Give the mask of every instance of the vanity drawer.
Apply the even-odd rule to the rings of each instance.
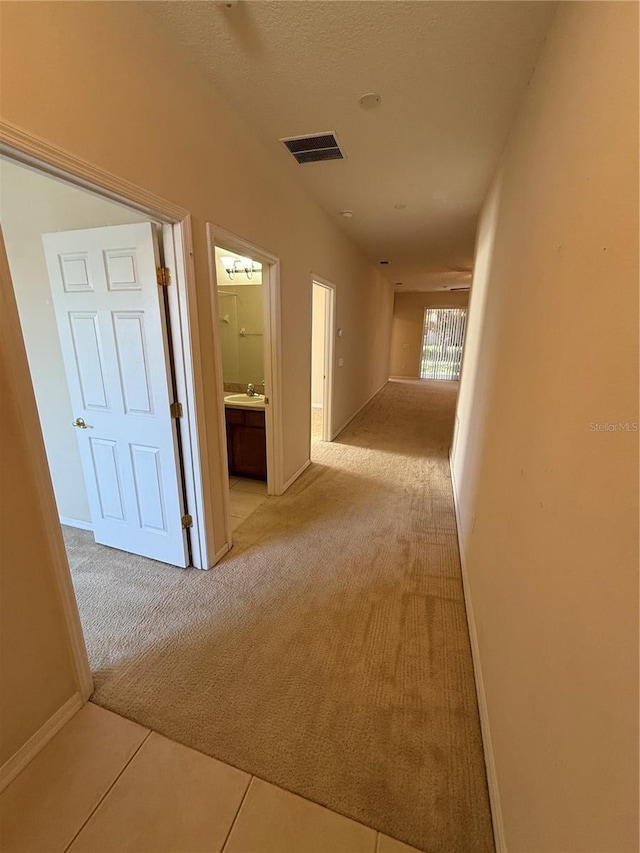
[[[226,419],[227,424],[244,424],[245,421],[244,416],[245,415],[244,410],[225,407],[225,411]]]

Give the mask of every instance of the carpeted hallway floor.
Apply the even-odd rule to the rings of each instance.
[[[441,382],[389,383],[332,444],[314,443],[313,464],[284,496],[267,500],[235,531],[234,550],[211,572],[182,571],[95,545],[87,532],[65,529],[79,605],[96,683],[95,702],[180,741],[432,853],[483,853],[494,849],[459,562],[447,453],[451,437],[457,384]]]

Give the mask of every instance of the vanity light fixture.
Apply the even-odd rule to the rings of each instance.
[[[254,272],[260,272],[262,268],[261,264],[253,261],[248,258],[241,258],[221,257],[220,259],[230,279],[234,280],[235,276],[239,274],[244,274],[248,280],[252,280]]]

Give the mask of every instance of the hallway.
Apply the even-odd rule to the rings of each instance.
[[[267,499],[235,532],[235,548],[212,572],[178,571],[113,551],[95,572],[97,548],[82,531],[66,532],[73,554],[75,586],[96,684],[93,701],[172,738],[424,850],[463,853],[493,850],[481,740],[461,581],[448,461],[457,382],[389,382],[333,443],[313,443],[313,464],[283,497]]]

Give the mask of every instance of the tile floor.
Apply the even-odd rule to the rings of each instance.
[[[233,531],[261,505],[267,498],[267,487],[265,482],[231,476],[230,477],[231,519]]]
[[[0,849],[5,853],[56,853],[67,850],[71,853],[224,853],[414,853],[418,851],[372,829],[168,739],[133,722],[89,703],[82,708],[0,795]]]

